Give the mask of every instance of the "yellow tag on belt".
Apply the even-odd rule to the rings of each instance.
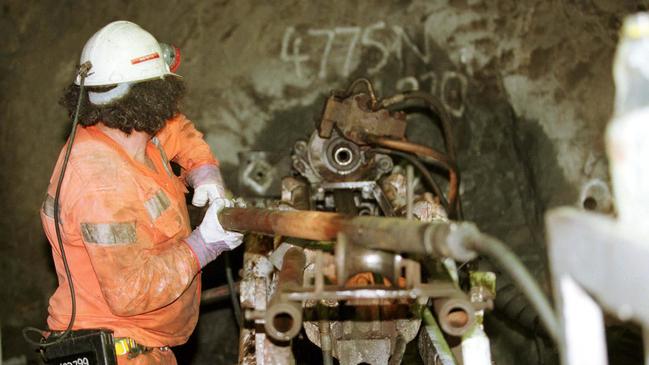
[[[128,354],[132,348],[136,347],[137,346],[136,341],[130,338],[121,338],[115,340],[115,346],[116,354],[117,356],[124,355]]]

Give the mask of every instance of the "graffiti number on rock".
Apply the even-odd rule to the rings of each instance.
[[[339,75],[346,78],[350,76],[353,71],[363,60],[367,75],[377,74],[387,66],[392,55],[403,68],[406,53],[410,54],[417,60],[427,66],[433,61],[427,33],[423,31],[423,40],[419,42],[414,41],[404,28],[398,25],[388,26],[383,20],[365,27],[352,26],[346,27],[297,29],[293,26],[287,27],[282,38],[280,60],[291,64],[296,76],[301,79],[311,80],[315,78],[323,80],[332,75]],[[430,71],[419,75],[409,75],[399,78],[394,88],[399,91],[421,89],[434,95],[438,95],[449,112],[458,118],[464,113],[464,100],[467,88],[467,78],[461,73],[454,71],[435,72]],[[365,56],[365,60],[360,59]]]

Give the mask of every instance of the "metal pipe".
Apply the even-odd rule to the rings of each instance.
[[[229,285],[224,285],[205,290],[201,292],[201,305],[209,304],[223,300],[228,299],[230,296],[231,291]],[[240,282],[238,281],[234,283],[234,290],[237,294],[239,292]]]
[[[407,188],[406,192],[407,198],[407,203],[406,218],[409,220],[413,219],[413,215],[414,187],[414,173],[412,165],[408,165],[406,169],[407,175]]]
[[[457,167],[454,162],[456,161],[456,155],[453,131],[450,117],[440,100],[429,94],[419,91],[410,91],[387,98],[383,100],[378,104],[377,109],[390,107],[411,100],[420,100],[424,101],[432,112],[438,116],[441,124],[447,153],[448,157],[446,158],[449,162],[453,162],[453,170],[449,169],[449,180],[454,179],[455,181],[449,183],[449,207],[451,211],[457,211],[457,216],[462,217],[461,205],[459,199],[456,200],[460,179]],[[442,161],[445,155],[433,150],[434,155],[428,155],[436,162]],[[418,150],[426,154],[430,154],[431,150]],[[416,144],[411,144],[411,146],[404,146],[407,148],[413,148]],[[454,193],[450,190],[454,184]],[[419,154],[416,151],[411,153]]]
[[[282,295],[284,291],[295,290],[302,287],[304,268],[306,264],[306,259],[301,248],[293,247],[286,252],[283,258],[282,267],[278,275],[277,287],[275,292],[271,298],[265,314],[265,321],[264,325],[267,335],[278,341],[289,341],[298,334],[302,326],[302,303],[283,299]]]
[[[447,334],[458,337],[463,335],[475,325],[475,316],[474,309],[469,300],[457,298],[444,298],[434,300],[433,303],[434,308],[441,327]]]
[[[368,79],[364,78],[359,78],[352,82],[348,88],[343,92],[334,92],[335,96],[342,98],[346,98],[352,95],[357,86],[361,83],[365,85],[370,97],[372,105],[371,106],[372,109],[376,108],[378,102],[374,88],[372,84]]]
[[[449,157],[443,153],[433,148],[404,140],[399,140],[382,137],[374,137],[368,136],[368,140],[372,143],[388,148],[410,153],[421,156],[428,157],[437,163],[437,166],[447,169],[454,164]]]
[[[342,226],[342,231],[350,242],[374,249],[396,252],[404,252],[429,255],[436,258],[448,256],[445,246],[450,230],[450,224],[443,222],[424,222],[393,217],[373,217],[363,216],[356,217],[349,221],[345,221]]]
[[[424,158],[424,161],[429,162],[433,165],[440,167],[448,171],[449,177],[449,185],[447,194],[448,206],[451,211],[455,210],[455,206],[458,195],[459,183],[459,176],[454,162],[449,157],[438,151],[429,147],[406,141],[395,140],[386,138],[372,138],[371,142],[382,147],[412,154]]]
[[[371,150],[373,151],[399,157],[407,161],[417,169],[421,175],[421,176],[433,191],[435,195],[439,197],[440,201],[444,208],[448,211],[449,207],[446,197],[442,194],[441,189],[438,184],[432,176],[430,172],[423,163],[420,162],[419,158],[414,155],[391,149],[381,148],[375,148]]]
[[[402,94],[398,94],[386,99],[379,103],[378,108],[387,108],[400,103],[410,100],[420,100],[424,101],[432,112],[438,116],[442,126],[442,130],[448,154],[452,160],[455,160],[455,148],[453,134],[450,117],[440,100],[429,94],[418,91],[411,91]]]
[[[330,327],[330,322],[327,320],[320,320],[319,323],[320,345],[322,352],[323,361],[323,365],[333,365],[332,348],[332,341]]]
[[[334,241],[339,233],[343,233],[352,243],[379,250],[424,254],[434,257],[452,257],[461,261],[474,258],[475,254],[464,247],[464,236],[479,233],[476,227],[469,223],[424,222],[392,217],[359,216],[351,217],[334,213],[310,211],[284,211],[253,208],[226,208],[219,215],[219,222],[227,230],[256,232],[262,234],[287,236],[319,241]]]
[[[311,211],[285,211],[251,208],[225,208],[219,215],[219,221],[226,230],[247,231],[270,235],[278,235],[320,241],[334,241],[346,216],[334,213]]]
[[[391,356],[390,356],[388,365],[398,365],[402,363],[403,357],[405,353],[407,342],[402,335],[398,335],[395,341],[394,349]]]

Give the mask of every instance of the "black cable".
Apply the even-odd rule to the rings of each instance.
[[[224,254],[226,277],[229,290],[230,297],[232,304],[236,322],[239,328],[242,328],[242,314],[240,305],[239,301],[237,297],[237,292],[235,288],[231,264],[229,258],[229,252],[225,252]]]
[[[443,207],[448,211],[448,203],[439,185],[432,176],[426,167],[420,161],[416,156],[403,152],[390,149],[382,148],[373,148],[372,151],[380,153],[388,154],[400,157],[407,161],[417,169],[434,193],[438,196]]]
[[[451,122],[448,113],[442,103],[432,95],[421,91],[408,91],[385,99],[378,104],[378,108],[387,108],[397,104],[411,100],[420,100],[424,102],[433,113],[435,115],[437,115],[441,124],[447,153],[452,161],[456,161],[456,154]]]
[[[54,201],[54,220],[56,236],[69,286],[71,301],[71,314],[69,324],[63,334],[55,341],[48,343],[37,342],[29,338],[28,333],[33,332],[39,333],[42,337],[45,331],[32,327],[27,327],[23,329],[23,336],[28,343],[41,348],[51,346],[59,343],[65,339],[72,331],[76,315],[76,300],[74,287],[70,270],[61,236],[60,227],[60,213],[59,200],[62,183],[64,178],[76,133],[78,122],[80,108],[83,100],[85,79],[92,65],[89,61],[82,64],[79,68],[78,74],[80,77],[80,85],[79,96],[72,124],[70,136],[58,180]]]
[[[456,164],[456,153],[454,140],[453,138],[454,134],[452,129],[451,118],[440,100],[427,93],[419,91],[407,91],[385,99],[376,105],[376,110],[383,108],[389,108],[401,103],[405,103],[412,100],[418,100],[423,101],[431,112],[438,117],[440,123],[447,154],[453,166],[457,180],[457,196],[453,204],[445,207],[450,216],[463,221],[464,217],[459,190],[461,176]],[[429,159],[421,158],[424,162],[439,166],[437,162]],[[442,165],[442,168],[447,169],[448,167]]]
[[[460,195],[459,187],[456,202],[456,207],[455,212],[457,219],[461,221],[464,220],[464,212],[462,204],[461,193]],[[458,175],[458,181],[459,179],[459,173]]]

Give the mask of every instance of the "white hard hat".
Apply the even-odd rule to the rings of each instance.
[[[85,86],[102,86],[122,83],[142,81],[162,77],[166,75],[173,75],[163,58],[163,54],[160,44],[151,34],[134,23],[127,21],[116,21],[107,25],[94,34],[86,43],[81,54],[80,64],[90,61],[92,66],[85,82]],[[74,83],[80,85],[80,79],[78,75]]]

